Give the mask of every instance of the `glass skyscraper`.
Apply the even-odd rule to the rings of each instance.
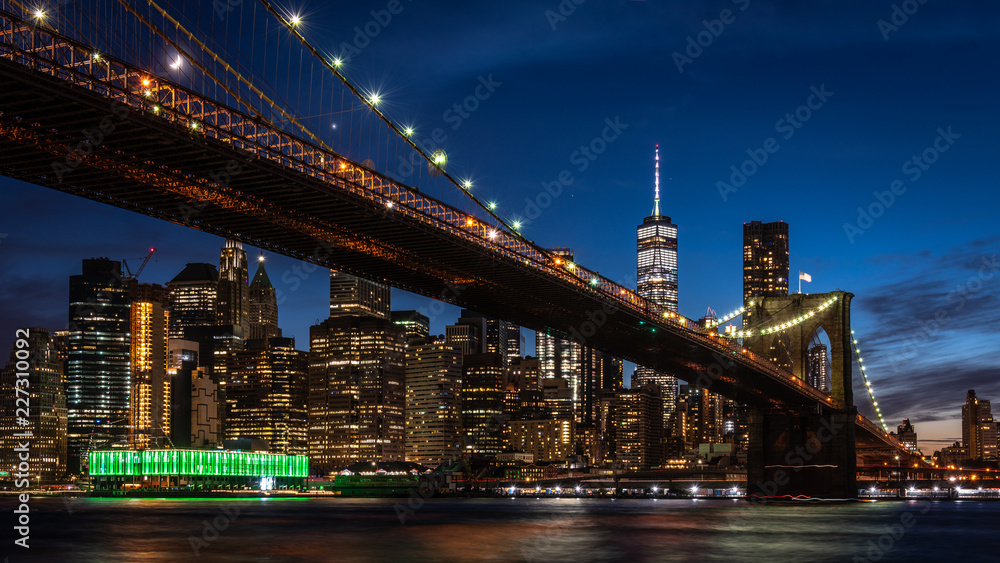
[[[127,285],[122,276],[121,263],[105,258],[83,260],[82,274],[70,276],[67,388],[69,472],[79,471],[90,447],[108,448],[112,440],[126,440],[129,415],[129,402],[131,381],[130,364],[130,307]]]
[[[671,217],[660,214],[659,166],[658,144],[655,153],[654,194],[654,205],[652,214],[644,219],[642,224],[637,227],[637,293],[668,311],[677,311],[678,303],[678,285],[677,226],[671,222]],[[669,415],[673,412],[678,383],[675,376],[638,365],[632,383],[632,388],[637,388],[649,383],[654,383],[660,388],[664,414],[664,427],[668,426]]]

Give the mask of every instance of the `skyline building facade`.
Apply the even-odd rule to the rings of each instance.
[[[330,317],[353,316],[367,316],[385,319],[390,319],[390,286],[341,272],[330,270]]]
[[[129,416],[130,446],[141,449],[165,447],[170,433],[171,418],[170,413],[171,381],[167,374],[167,341],[169,315],[165,308],[168,300],[168,293],[166,287],[156,284],[139,283],[135,280],[129,280],[131,339],[130,367],[131,371],[131,386]]]
[[[405,443],[406,461],[434,467],[461,456],[462,450],[460,394],[462,386],[463,358],[461,351],[443,341],[429,338],[415,338],[409,340],[406,349],[406,434]]]
[[[744,304],[748,303],[752,297],[785,296],[789,294],[789,225],[782,221],[766,223],[759,221],[752,221],[743,224],[743,282]],[[745,324],[749,316],[744,314]]]
[[[918,450],[917,433],[908,418],[904,418],[903,423],[897,427],[896,437],[900,443],[910,451]]]
[[[16,434],[30,433],[30,462],[28,472],[32,486],[59,479],[67,472],[67,404],[62,380],[63,367],[52,335],[47,329],[33,327],[15,330],[16,338],[8,360],[0,375],[0,469],[10,476],[25,472],[18,467],[25,461],[19,457],[18,447],[26,440]],[[17,410],[23,406],[23,398],[28,400],[27,424],[20,424]]]
[[[991,412],[991,401],[978,399],[974,390],[970,389],[967,394],[967,399],[962,408],[962,436],[963,446],[967,448],[969,459],[976,460],[997,460],[998,437],[997,425]]]
[[[282,336],[282,332],[278,325],[278,309],[276,292],[270,280],[265,267],[263,254],[258,261],[258,268],[248,288],[248,322],[249,326],[248,339],[266,339]]]
[[[427,339],[430,335],[430,318],[416,310],[405,310],[403,311],[391,311],[391,318],[393,323],[399,325],[403,330],[407,343],[414,339]]]
[[[225,243],[220,252],[219,275],[217,298],[217,326],[241,326],[243,339],[247,337],[250,333],[248,272],[247,255],[240,242],[232,239],[226,239]]]
[[[309,448],[310,466],[320,475],[360,461],[402,461],[405,456],[405,343],[403,329],[387,318],[351,315],[332,317],[310,329],[309,406]]]
[[[226,422],[224,439],[258,438],[267,442],[271,453],[304,455],[308,454],[308,376],[309,366],[308,353],[295,349],[294,338],[275,337],[268,339],[249,339],[245,350],[232,352],[229,356],[226,378]]]
[[[68,471],[77,473],[86,462],[86,454],[91,447],[109,447],[113,443],[127,441],[131,385],[130,354],[130,308],[127,284],[122,276],[121,263],[105,258],[83,259],[82,274],[71,276],[69,286],[69,327],[67,361]]]
[[[667,311],[678,312],[678,246],[677,225],[673,224],[670,217],[660,214],[659,157],[657,144],[655,152],[654,183],[654,206],[651,215],[646,217],[637,228],[637,293]],[[644,366],[637,366],[632,387],[638,388],[650,383],[658,386],[662,392],[664,428],[668,428],[670,419],[673,412],[678,389],[678,380],[674,375],[654,370]]]
[[[627,471],[637,471],[647,469],[660,464],[663,451],[662,441],[663,425],[661,388],[654,384],[648,384],[642,387],[623,390],[616,395],[614,405],[615,448],[616,458],[621,464],[621,468]]]
[[[828,351],[826,345],[821,344],[808,348],[807,355],[807,383],[819,391],[830,392],[828,361]]]
[[[186,329],[196,327],[213,327],[217,325],[217,313],[219,273],[215,265],[206,263],[188,263],[183,270],[166,284],[168,291],[168,302],[170,314],[169,323],[169,338],[185,338]]]
[[[503,416],[504,396],[503,381],[505,376],[502,357],[495,353],[483,353],[463,357],[461,400],[461,409],[463,444],[464,455],[490,457],[501,452],[503,441]]]

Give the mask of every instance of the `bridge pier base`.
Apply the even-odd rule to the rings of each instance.
[[[748,456],[747,490],[749,495],[764,497],[797,496],[802,495],[818,498],[856,498],[858,493],[857,485],[855,443],[855,424],[856,410],[852,408],[849,412],[826,414],[811,412],[766,412],[758,409],[751,412],[749,429],[750,437]]]

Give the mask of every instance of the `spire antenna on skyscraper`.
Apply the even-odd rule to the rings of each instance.
[[[659,166],[658,143],[655,148],[655,182],[654,203],[654,207],[653,216],[660,216],[659,207],[660,194],[659,189]]]

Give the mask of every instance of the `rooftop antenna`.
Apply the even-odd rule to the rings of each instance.
[[[655,155],[655,186],[654,209],[653,216],[660,216],[659,205],[660,198],[659,187],[659,165],[658,144],[656,144]]]

